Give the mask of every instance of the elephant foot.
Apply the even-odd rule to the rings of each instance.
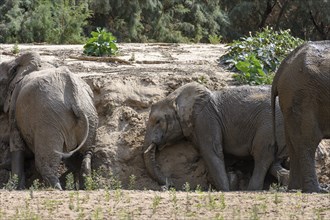
[[[82,160],[81,171],[82,175],[86,176],[90,176],[91,174],[91,154],[86,154],[84,157],[83,162]]]
[[[289,176],[290,172],[287,170],[283,168],[284,169],[282,169],[278,171],[277,172],[277,178],[279,183],[284,186],[288,186],[289,184]]]
[[[329,193],[330,191],[330,184],[320,184],[320,193]]]
[[[169,189],[174,188],[174,184],[171,179],[167,178],[166,179],[166,184],[161,186],[161,188],[163,191],[167,191]]]
[[[60,184],[61,183],[56,183],[54,187],[55,189],[62,190],[62,188]]]
[[[55,176],[47,176],[49,177],[45,177],[45,178],[47,181],[51,186],[52,187],[55,189],[62,190],[62,189],[59,179]]]

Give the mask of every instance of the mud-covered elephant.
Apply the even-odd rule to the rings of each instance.
[[[160,184],[165,185],[171,182],[162,173],[156,160],[156,149],[160,150],[164,147],[182,139],[190,140],[199,151],[204,160],[209,173],[217,190],[229,191],[230,187],[225,168],[224,157],[224,153],[234,155],[242,158],[247,157],[253,157],[255,163],[253,173],[248,186],[248,190],[262,190],[265,176],[271,166],[272,175],[283,174],[282,178],[288,178],[288,172],[280,165],[281,159],[286,158],[287,154],[284,142],[284,134],[281,114],[279,108],[277,110],[277,127],[278,147],[274,147],[270,95],[270,87],[251,87],[247,86],[225,89],[213,92],[198,83],[189,83],[177,89],[161,101],[152,105],[147,127],[144,143],[146,149],[144,152],[144,159],[147,170],[152,177]]]
[[[24,150],[28,149],[33,152],[35,159],[35,164],[38,171],[47,182],[54,188],[62,189],[58,176],[58,170],[60,165],[61,159],[67,159],[75,153],[83,153],[83,158],[81,168],[81,175],[89,175],[91,171],[91,158],[98,120],[97,113],[93,103],[93,95],[89,86],[79,77],[72,73],[65,67],[56,68],[47,66],[42,64],[39,54],[32,52],[28,52],[12,60],[7,62],[0,63],[0,107],[2,111],[7,112],[9,116],[10,136],[11,166],[12,174],[17,176],[19,181],[18,188],[24,188],[25,183],[24,170]]]
[[[281,110],[283,114],[285,130],[286,144],[288,148],[290,159],[290,170],[289,189],[301,189],[305,192],[318,192],[321,190],[319,186],[315,169],[315,152],[318,145],[323,138],[330,138],[330,41],[321,41],[319,42],[308,42],[297,48],[282,62],[274,78],[272,86],[272,102],[275,103],[276,96],[278,96]]]

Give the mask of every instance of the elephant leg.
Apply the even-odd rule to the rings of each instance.
[[[61,161],[61,157],[60,157],[55,153],[50,155],[46,157],[41,156],[40,154],[36,154],[35,157],[35,162],[37,170],[39,171],[44,180],[50,184],[53,188],[57,189],[62,190],[62,188],[58,177],[57,176],[57,171],[59,167],[59,165]]]
[[[252,146],[252,155],[254,159],[254,167],[252,176],[249,182],[248,189],[249,190],[262,190],[263,188],[264,180],[269,168],[273,162],[274,160],[274,152],[275,150],[273,146],[269,144],[269,139],[267,138],[267,134],[265,134],[265,131],[269,131],[271,129],[267,127],[261,127],[261,128],[257,130]]]
[[[272,162],[268,160],[266,161],[255,161],[254,163],[254,167],[253,171],[252,176],[249,182],[248,190],[262,190],[263,188],[264,183],[266,174],[267,174],[268,169]]]
[[[54,135],[53,136],[47,135],[49,136],[41,135],[35,138],[35,161],[36,167],[45,181],[49,183],[53,188],[57,189],[62,190],[62,188],[58,176],[58,170],[62,159],[60,154],[56,153],[55,150],[62,152],[64,141],[60,134],[49,133]]]
[[[286,132],[286,138],[285,136],[286,141],[286,145],[289,151],[290,163],[290,171],[288,188],[289,190],[292,189],[300,189],[302,186],[300,165],[300,161],[298,157],[298,153],[296,148],[295,150],[293,146],[294,144],[293,142],[292,144],[290,132],[288,130],[290,129],[285,128]]]
[[[12,176],[16,176],[18,180],[17,190],[18,189],[24,189],[25,187],[25,183],[24,162],[24,152],[25,146],[24,142],[16,125],[17,124],[11,124],[10,135],[10,141],[11,161],[11,166]]]
[[[201,155],[205,162],[209,172],[213,180],[215,186],[217,190],[228,191],[230,190],[228,177],[225,168],[224,156],[223,152],[222,139],[220,128],[216,121],[217,120],[210,121],[210,119],[204,119],[203,117],[199,117],[196,122],[195,133],[196,131],[195,141],[200,151]]]
[[[202,156],[205,162],[209,172],[211,176],[215,186],[217,190],[228,191],[229,191],[230,187],[229,186],[229,182],[227,174],[225,169],[225,165],[223,157],[219,156],[216,156],[202,153]]]
[[[84,154],[83,160],[82,161],[80,173],[79,180],[79,185],[80,189],[84,189],[85,187],[85,181],[86,177],[91,176],[91,164],[92,152],[90,151],[86,151]]]
[[[248,190],[262,190],[263,188],[264,180],[268,170],[273,160],[271,156],[269,159],[269,156],[265,156],[265,158],[259,157],[254,159],[255,161],[253,173],[248,186]]]
[[[308,114],[306,110],[303,114],[297,114],[297,116],[292,114],[290,118],[288,117],[285,118],[286,139],[286,143],[289,150],[290,162],[290,168],[289,189],[301,189],[305,192],[319,192],[320,188],[318,182],[315,167],[315,153],[316,149],[322,138],[318,129],[314,122],[316,121],[312,114]]]
[[[25,187],[25,182],[24,163],[24,151],[18,150],[19,151],[15,151],[11,152],[11,163],[12,177],[16,176],[18,181],[17,189],[24,189]]]
[[[314,140],[313,142],[306,145],[306,141],[304,146],[302,146],[302,148],[300,160],[305,159],[302,161],[305,161],[301,164],[302,178],[302,191],[305,192],[320,192],[320,188],[317,177],[315,166],[315,152],[319,142]]]

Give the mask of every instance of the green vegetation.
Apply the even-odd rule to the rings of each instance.
[[[249,54],[243,61],[239,61],[235,64],[235,68],[241,73],[234,74],[234,78],[238,81],[243,84],[259,85],[266,84],[271,84],[273,76],[273,74],[266,74],[264,71],[264,67],[254,54]]]
[[[265,28],[262,32],[257,32],[254,36],[242,37],[241,40],[236,40],[229,44],[228,53],[221,57],[220,61],[231,70],[239,72],[233,76],[237,81],[243,84],[259,85],[264,84],[271,84],[274,72],[276,71],[282,61],[291,51],[304,42],[304,41],[291,35],[289,30],[279,31],[275,31],[271,28]]]
[[[33,0],[30,1],[10,0],[0,2],[0,42],[14,43],[43,42],[58,44],[73,43],[80,43],[84,40],[83,31],[83,27],[87,25],[87,20],[90,16],[90,12],[84,2],[80,3],[74,4],[69,1]]]
[[[18,185],[18,179],[17,175],[13,175],[12,177],[11,175],[7,183],[5,184],[4,189],[11,191],[16,189]]]
[[[135,191],[118,189],[114,190],[74,191],[45,191],[37,190],[33,198],[28,196],[29,192],[25,191],[21,191],[15,195],[13,192],[3,191],[1,195],[6,202],[8,199],[16,201],[10,203],[4,202],[2,207],[0,207],[0,220],[5,219],[56,219],[60,218],[85,219],[132,219],[157,218],[184,219],[188,218],[198,219],[202,218],[213,219],[267,219],[271,218],[282,219],[292,218],[297,219],[303,218],[314,219],[327,219],[329,215],[330,210],[325,200],[329,199],[327,194],[318,194],[286,193],[246,192],[242,193],[232,192],[214,192],[210,191],[197,193],[189,191],[189,184],[185,183],[185,192],[172,189],[166,192]]]
[[[105,29],[97,28],[97,30],[91,32],[92,37],[87,40],[87,42],[84,46],[84,54],[90,55],[93,56],[107,56],[116,54],[116,53],[118,49],[116,43],[116,37],[113,36],[112,33],[106,31]]]
[[[326,0],[300,1],[280,0],[276,1],[272,0],[226,0],[214,1],[192,0],[119,0],[97,0],[93,1],[85,0],[60,0],[56,1],[46,0],[2,0],[0,4],[0,43],[17,43],[43,42],[59,44],[74,43],[84,43],[84,37],[88,37],[90,32],[98,27],[105,28],[116,36],[119,42],[164,42],[207,43],[230,42],[241,37],[248,35],[250,31],[254,33],[268,26],[272,27],[276,30],[292,29],[292,35],[308,40],[330,39],[329,23],[330,17],[330,5]]]
[[[17,43],[18,42],[16,42],[13,47],[11,51],[13,54],[18,54],[20,51],[19,47]]]
[[[208,37],[209,43],[213,44],[217,44],[221,43],[222,37],[223,36],[219,36],[214,34],[215,35],[209,35]]]

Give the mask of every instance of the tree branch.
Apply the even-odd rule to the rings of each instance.
[[[72,56],[72,55],[68,57],[72,59],[74,59],[87,61],[104,62],[111,62],[124,64],[129,65],[131,65],[131,62],[115,57],[100,57],[84,56]]]
[[[316,29],[320,34],[325,41],[326,37],[326,33],[325,33],[323,28],[322,27],[323,25],[321,21],[321,28],[320,25],[318,25],[316,20],[315,19],[313,15],[312,10],[309,11],[310,17]]]
[[[273,9],[277,3],[277,1],[273,1],[275,2],[272,4],[273,0],[268,0],[267,3],[266,9],[263,14],[262,17],[262,19],[259,25],[259,28],[261,28],[265,26],[267,19],[273,10]]]
[[[277,2],[280,8],[280,12],[277,19],[275,27],[275,30],[278,30],[279,29],[280,21],[288,5],[289,1],[290,0],[286,0],[283,5],[281,4],[279,0],[277,0]]]

